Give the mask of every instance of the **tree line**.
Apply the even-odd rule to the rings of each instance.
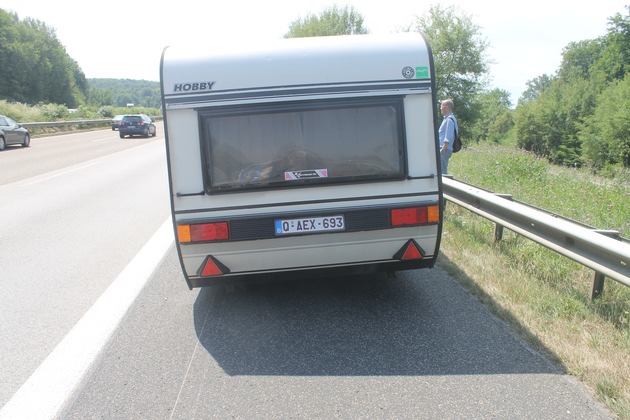
[[[554,75],[543,75],[529,82],[528,87],[519,101],[514,117],[517,145],[525,149],[547,157],[555,163],[572,165],[590,164],[598,169],[612,164],[630,167],[630,7],[626,5],[626,15],[619,13],[608,19],[607,34],[597,39],[572,42],[563,49],[561,66]]]
[[[0,99],[31,104],[42,102],[64,104],[73,108],[85,102],[88,89],[86,77],[75,60],[69,57],[64,48],[57,38],[54,30],[40,21],[28,18],[20,20],[16,14],[0,9],[0,68],[2,72],[0,79]]]
[[[90,88],[88,96],[89,105],[100,107],[110,105],[116,107],[124,107],[130,104],[147,108],[154,108],[159,109],[161,106],[161,94],[159,82],[155,81],[124,79],[114,79],[102,78],[100,79],[88,79]]]
[[[571,166],[587,165],[596,170],[630,167],[630,61],[630,7],[626,6],[625,13],[618,13],[608,19],[607,34],[596,39],[572,42],[563,49],[561,65],[554,75],[544,74],[527,82],[525,90],[513,110],[509,93],[500,89],[489,90],[484,80],[489,69],[483,57],[488,45],[480,36],[480,31],[469,16],[456,12],[454,8],[432,7],[427,17],[417,18],[415,29],[426,33],[434,52],[439,96],[454,98],[461,122],[463,135],[469,143],[488,142],[511,145],[532,152],[557,164]]]
[[[0,78],[0,100],[30,104],[59,104],[71,109],[87,106],[97,109],[103,107],[125,107],[130,103],[147,108],[160,108],[160,91],[158,82],[140,80],[98,79],[87,79],[77,62],[70,57],[58,39],[54,30],[41,21],[29,18],[20,19],[17,14],[0,9],[0,70],[2,74]]]

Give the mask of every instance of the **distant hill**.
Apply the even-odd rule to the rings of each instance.
[[[93,98],[102,98],[96,102],[113,104],[115,106],[127,106],[127,104],[132,103],[136,106],[151,108],[160,108],[161,104],[161,98],[159,82],[155,81],[124,79],[117,79],[102,78],[98,79],[88,79],[88,83],[90,88],[90,96]]]

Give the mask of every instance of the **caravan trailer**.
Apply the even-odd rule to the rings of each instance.
[[[176,246],[185,278],[190,288],[252,281],[405,270],[432,267],[438,257],[442,226],[442,189],[437,132],[435,77],[431,49],[424,35],[417,33],[382,35],[356,35],[286,39],[237,45],[197,43],[193,48],[166,47],[162,55],[160,71],[172,218],[176,237]]]

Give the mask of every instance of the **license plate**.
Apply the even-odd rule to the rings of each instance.
[[[275,219],[275,231],[276,235],[301,234],[317,233],[333,231],[340,231],[345,230],[345,220],[343,215],[335,215],[331,216],[309,218],[283,219]]]

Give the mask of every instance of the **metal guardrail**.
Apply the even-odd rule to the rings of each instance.
[[[111,118],[107,119],[89,120],[60,121],[56,122],[42,122],[20,123],[23,127],[28,128],[62,127],[81,125],[92,125],[111,124]],[[154,121],[158,121],[163,118],[160,116],[149,116]]]
[[[496,223],[495,240],[501,240],[503,226],[594,270],[595,274],[591,294],[591,300],[596,299],[603,292],[605,276],[630,287],[630,240],[620,237],[618,232],[599,230],[552,213],[512,200],[510,195],[496,194],[462,182],[443,175],[444,198]]]
[[[56,127],[61,127],[77,125],[95,125],[102,124],[111,123],[111,119],[103,119],[99,120],[79,120],[71,121],[49,122],[20,123],[24,128],[33,128]]]

